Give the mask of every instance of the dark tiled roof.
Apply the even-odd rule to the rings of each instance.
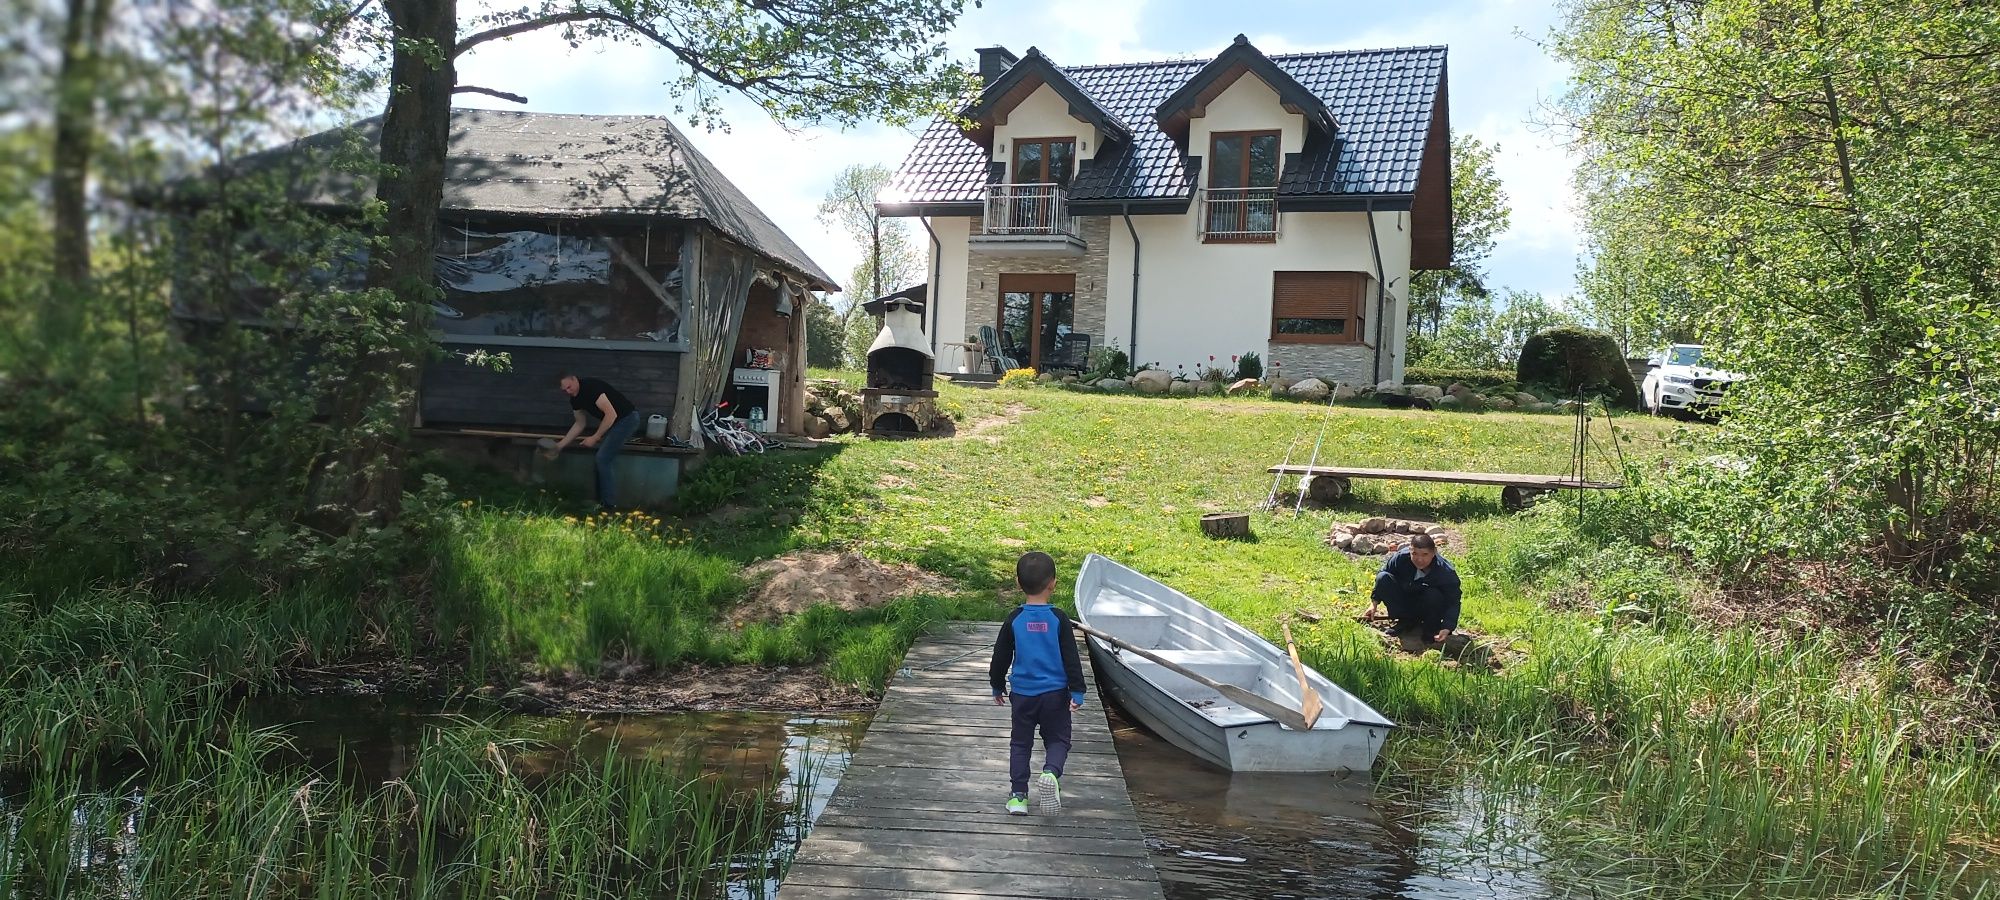
[[[1412,48],[1274,55],[1270,59],[1324,102],[1340,128],[1334,138],[1310,137],[1303,151],[1287,158],[1279,189],[1285,195],[1405,194],[1414,192],[1433,107],[1445,71],[1446,47]],[[1194,60],[1065,68],[1070,78],[1108,111],[1132,127],[1133,140],[1110,143],[1080,169],[1070,189],[1075,200],[1168,200],[1189,198],[1198,183],[1199,171],[1152,118],[1156,109],[1207,64]],[[883,205],[978,203],[987,178],[987,151],[964,136],[952,122],[941,120],[931,123],[897,174]]]
[[[442,211],[568,218],[660,217],[701,221],[827,289],[837,284],[705,157],[667,117],[567,115],[495,110],[453,109]],[[373,177],[309,162],[316,156],[356,140],[371,148],[379,141],[379,115],[238,161],[244,167],[306,165],[294,199],[305,204],[343,209],[374,195]]]
[[[963,112],[964,117],[977,120],[988,116],[1004,101],[1008,94],[1023,87],[1023,82],[1032,79],[1050,87],[1069,104],[1072,112],[1087,117],[1091,124],[1115,140],[1128,140],[1131,128],[1107,109],[1036,48],[1030,47],[1025,57],[1012,64],[1003,75],[989,84],[974,103]]]

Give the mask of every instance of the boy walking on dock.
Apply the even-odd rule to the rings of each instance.
[[[1067,616],[1049,604],[1057,571],[1050,555],[1037,551],[1023,554],[1017,562],[1017,582],[1027,599],[1007,616],[999,632],[989,672],[996,705],[1012,704],[1010,755],[1011,792],[1005,806],[1009,814],[1027,814],[1029,770],[1035,732],[1039,727],[1044,747],[1043,771],[1035,782],[1036,803],[1047,813],[1061,810],[1060,779],[1071,743],[1071,713],[1084,705],[1084,681],[1073,628]]]

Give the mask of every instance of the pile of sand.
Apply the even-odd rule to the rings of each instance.
[[[918,594],[944,594],[958,591],[955,583],[910,564],[881,564],[856,553],[801,552],[781,556],[749,567],[744,574],[755,586],[750,595],[729,613],[728,622],[737,628],[752,622],[773,621],[802,612],[814,604],[826,603],[850,611],[882,605],[897,598]]]

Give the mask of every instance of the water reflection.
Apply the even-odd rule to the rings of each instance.
[[[728,897],[748,899],[775,895],[777,880],[765,877],[788,861],[829,799],[867,727],[866,715],[798,716],[780,713],[709,712],[560,718],[482,717],[477,722],[498,738],[531,741],[533,749],[508,759],[513,773],[530,776],[612,753],[692,773],[748,798],[769,787],[762,808],[739,807],[731,816],[760,823],[761,849],[716,862],[712,874],[726,880]],[[0,783],[0,897],[15,896],[7,884],[30,860],[9,854],[31,850],[44,862],[68,856],[70,875],[57,880],[95,884],[103,895],[126,893],[136,884],[132,867],[142,862],[141,839],[147,828],[148,793],[143,770],[101,773],[86,794],[39,796],[31,782]],[[288,748],[266,760],[272,766],[304,765],[323,778],[349,783],[364,795],[411,774],[430,731],[472,726],[471,710],[429,703],[363,698],[259,700],[243,710],[243,725],[283,734]],[[36,802],[56,804],[53,818],[24,815]],[[41,824],[32,836],[21,831],[30,820]]]
[[[1254,897],[1335,899],[1396,897],[1435,900],[1576,896],[1579,885],[1550,885],[1536,870],[1547,862],[1517,841],[1495,846],[1488,809],[1474,788],[1462,784],[1426,790],[1418,776],[1232,774],[1185,754],[1112,709],[1110,713],[1120,759],[1168,900],[1235,900]]]

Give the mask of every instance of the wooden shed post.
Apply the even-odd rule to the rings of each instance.
[[[709,306],[701,280],[701,242],[707,226],[692,222],[685,230],[681,255],[682,293],[682,318],[680,323],[682,342],[686,348],[681,354],[670,425],[671,433],[699,449],[704,443],[695,419],[699,411],[694,409],[695,387],[698,383],[698,350],[705,338],[704,330],[710,326],[706,312]]]

